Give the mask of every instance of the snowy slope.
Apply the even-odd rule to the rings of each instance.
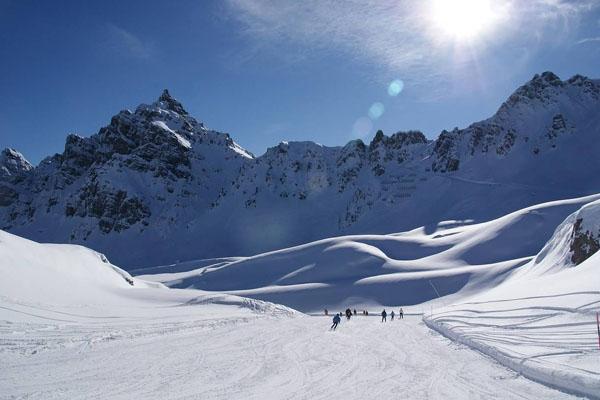
[[[440,301],[436,310],[425,319],[429,325],[449,337],[477,349],[530,378],[569,392],[600,399],[600,369],[597,363],[600,345],[596,323],[596,315],[600,310],[600,286],[598,240],[600,229],[600,202],[596,201],[582,207],[560,224],[551,238],[537,256],[517,271],[497,287],[455,304]]]
[[[282,306],[221,294],[210,294],[196,290],[168,289],[133,277],[113,266],[100,254],[79,246],[38,244],[0,231],[0,357],[1,361],[0,398],[55,398],[174,399],[191,398],[214,399],[318,399],[322,398],[369,399],[404,397],[415,399],[515,399],[530,398],[565,399],[573,397],[532,382],[476,353],[428,331],[417,316],[407,315],[404,320],[381,324],[375,310],[371,310],[373,317],[358,317],[343,322],[336,332],[328,332],[330,318],[301,316]],[[229,262],[233,260],[211,260],[215,262]]]
[[[419,304],[438,297],[456,293],[458,297],[484,291],[500,283],[516,269],[529,262],[542,248],[562,221],[581,206],[598,199],[600,195],[546,203],[526,208],[488,222],[475,224],[464,221],[449,221],[434,228],[426,227],[407,232],[390,235],[357,235],[332,238],[250,257],[231,260],[209,260],[135,271],[142,279],[160,282],[171,287],[221,291],[283,304],[304,311],[319,311],[324,308],[344,309],[348,306],[359,308],[383,305],[390,306]]]
[[[201,304],[211,304],[230,305],[256,311],[294,313],[284,307],[221,294],[213,295],[198,291],[171,290],[159,283],[147,282],[131,277],[127,272],[111,264],[105,256],[82,246],[50,244],[39,244],[0,230],[0,319],[4,321],[42,322],[55,320],[67,323],[92,320],[99,315],[113,315],[105,318],[119,318],[118,316],[140,316],[145,314],[144,309]]]
[[[148,269],[153,275],[132,278],[100,254],[80,246],[40,244],[0,231],[0,358],[2,362],[0,393],[8,398],[195,398],[220,399],[275,398],[326,398],[373,399],[390,397],[464,399],[573,398],[565,392],[598,397],[597,343],[592,319],[600,301],[596,268],[600,253],[590,254],[600,230],[599,195],[537,205],[480,225],[452,220],[430,230],[423,228],[396,235],[366,235],[335,238],[245,259],[216,259]],[[171,289],[149,280],[184,283],[239,284],[238,274],[254,283],[277,281],[282,285],[243,290],[263,299],[274,293],[283,300],[310,305],[309,298],[342,299],[344,306],[360,304],[368,307],[372,317],[359,316],[343,322],[336,332],[327,332],[331,319],[302,316],[287,307],[226,294],[190,289]],[[446,296],[424,305],[405,306],[406,319],[380,323],[381,299],[421,301],[432,298],[435,290]],[[458,345],[428,330],[413,313],[428,312],[426,324],[467,346]],[[517,371],[513,372],[468,349],[472,346]],[[560,388],[560,392],[527,380],[523,376]],[[523,256],[542,246],[537,256]],[[463,283],[455,284],[459,275],[465,275]],[[328,285],[328,290],[318,291],[321,284]],[[571,257],[586,252],[588,258]]]
[[[201,399],[205,400],[290,399],[300,400],[338,398],[350,400],[408,398],[417,400],[434,399],[491,399],[514,400],[526,398],[569,399],[573,397],[532,382],[472,351],[431,332],[420,323],[420,318],[410,316],[402,322],[381,324],[377,318],[357,318],[341,325],[335,333],[328,333],[329,318],[274,318],[246,319],[222,313],[227,319],[221,323],[216,319],[154,319],[151,324],[134,320],[119,324],[106,320],[94,324],[97,340],[85,344],[80,342],[59,351],[39,351],[35,355],[6,351],[0,353],[3,362],[0,377],[0,397],[85,399],[94,398],[129,399]],[[76,339],[88,333],[81,327],[75,330],[48,323],[44,335]],[[0,330],[0,337],[16,341],[36,338],[35,327],[28,326],[28,335],[21,333],[9,335]]]
[[[0,228],[39,241],[79,243],[96,249],[127,269],[209,257],[247,256],[338,235],[399,232],[421,226],[433,227],[441,221],[471,219],[482,222],[534,204],[596,193],[600,183],[597,173],[600,148],[600,82],[577,75],[565,81],[548,72],[537,76],[515,91],[492,117],[463,129],[442,132],[435,141],[428,141],[421,132],[377,133],[369,145],[357,140],[340,147],[328,147],[310,142],[283,142],[257,158],[236,144],[228,134],[210,130],[187,113],[183,106],[166,91],[153,104],[142,104],[134,111],[123,110],[96,134],[86,138],[69,134],[63,153],[49,157],[33,169],[16,151],[5,152],[0,164]]]

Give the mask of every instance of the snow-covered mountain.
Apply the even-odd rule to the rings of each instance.
[[[600,146],[600,81],[578,76],[563,81],[548,71],[535,77],[511,95],[494,116],[465,128],[442,132],[437,140],[429,142],[421,132],[399,132],[388,137],[379,131],[368,145],[357,139],[341,147],[328,147],[310,142],[283,142],[257,157],[240,147],[226,134],[210,130],[187,113],[182,105],[165,90],[156,102],[117,114],[105,128],[88,138],[69,135],[63,153],[47,158],[34,168],[16,151],[5,149],[0,160],[0,228],[39,241],[82,243],[108,255],[111,260],[128,267],[153,265],[196,258],[254,254],[324,238],[354,233],[389,233],[425,226],[431,232],[441,220],[455,219],[488,220],[532,204],[596,193],[600,184],[598,174]]]

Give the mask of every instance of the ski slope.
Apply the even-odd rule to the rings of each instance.
[[[306,316],[283,306],[224,294],[211,294],[197,290],[171,289],[135,278],[111,264],[104,256],[79,246],[40,244],[0,231],[0,366],[0,398],[128,399],[132,398],[271,399],[283,398],[310,399],[329,397],[355,399],[406,397],[417,399],[436,398],[500,398],[507,399],[537,396],[558,400],[569,396],[530,381],[463,346],[457,346],[424,326],[419,315],[382,325],[377,317],[357,317],[349,322],[344,321],[336,332],[329,332],[330,318]]]
[[[243,317],[225,308],[206,316],[206,306],[188,307],[188,314],[177,317],[124,317],[117,321],[107,318],[67,325],[48,321],[38,324],[3,326],[1,353],[3,364],[0,380],[0,398],[57,398],[80,399],[101,398],[124,399],[139,398],[184,399],[318,399],[333,398],[356,399],[406,398],[417,399],[516,399],[529,398],[566,399],[570,396],[530,381],[483,356],[430,331],[415,316],[381,325],[378,317],[357,317],[349,322],[343,321],[336,332],[329,332],[330,318],[281,316]],[[49,338],[64,342],[61,346],[49,349],[35,342]],[[8,337],[16,348],[7,348]]]

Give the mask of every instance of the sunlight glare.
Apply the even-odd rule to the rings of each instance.
[[[495,17],[490,4],[490,0],[433,0],[432,16],[435,26],[444,34],[452,37],[456,40],[467,40],[475,38],[493,25]]]

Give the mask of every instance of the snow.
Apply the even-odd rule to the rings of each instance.
[[[218,399],[320,399],[331,398],[358,399],[404,398],[419,399],[512,399],[531,398],[566,399],[570,396],[529,381],[477,354],[438,335],[432,335],[416,316],[407,316],[405,320],[381,324],[378,317],[357,317],[349,322],[343,321],[336,332],[328,332],[331,319],[318,317],[290,318],[240,315],[227,308],[212,310],[200,306],[186,308],[186,312],[167,317],[130,315],[117,320],[105,318],[68,324],[52,321],[36,325],[13,324],[1,330],[3,369],[0,379],[1,396],[82,399],[95,397],[121,399],[138,398],[180,399],[187,398]],[[61,347],[43,348],[48,341],[59,342]],[[20,350],[7,349],[7,340]]]
[[[500,285],[454,304],[449,304],[441,298],[432,313],[425,318],[426,324],[448,337],[478,350],[527,377],[564,391],[592,398],[600,398],[600,367],[597,361],[600,352],[596,316],[600,309],[600,280],[597,267],[600,260],[600,253],[596,253],[579,265],[574,266],[570,258],[570,246],[576,221],[581,217],[586,227],[596,230],[600,219],[600,209],[597,201],[582,207],[560,224],[552,237],[536,257],[517,270]]]
[[[136,270],[136,275],[141,279],[158,282],[174,288],[195,288],[210,291],[223,292],[280,303],[305,312],[314,312],[327,308],[344,308],[349,301],[357,307],[390,306],[419,304],[437,298],[436,288],[443,296],[456,294],[457,300],[473,292],[480,292],[497,285],[536,256],[552,236],[557,226],[572,213],[584,205],[600,198],[596,195],[581,198],[562,200],[529,207],[488,222],[450,221],[442,222],[433,227],[422,227],[411,231],[387,235],[356,235],[331,238],[249,257],[190,262],[180,266]]]
[[[189,149],[192,147],[190,141],[189,141],[179,134],[167,126],[165,122],[161,121],[154,121],[153,120],[152,125],[156,126],[170,133],[174,136],[175,136],[179,143],[183,146]]]
[[[545,242],[568,247],[569,228],[579,215],[595,221],[597,195],[533,206],[483,224],[449,220],[434,230],[423,228],[388,236],[370,235],[334,238],[249,258],[225,258],[163,266],[137,271],[147,275],[133,277],[109,262],[103,255],[80,246],[40,244],[0,231],[0,356],[2,360],[0,393],[8,398],[200,398],[207,399],[292,398],[303,399],[324,398],[373,399],[393,397],[463,399],[573,398],[569,393],[595,398],[600,394],[594,316],[600,304],[596,266],[600,260],[600,252],[577,266],[557,264],[552,252],[515,258],[543,245],[537,240],[527,242],[523,232],[550,237]],[[275,296],[287,304],[337,304],[330,311],[346,308],[368,309],[371,317],[357,316],[343,321],[335,332],[328,331],[332,317],[306,316],[285,306],[259,300]],[[247,294],[258,299],[193,289],[168,288],[159,282],[199,282],[215,273],[214,284],[258,286],[229,292]],[[380,323],[381,303],[390,311],[402,304],[406,319]],[[433,295],[421,297],[424,290],[445,296],[432,301]]]
[[[328,147],[309,142],[282,142],[256,159],[225,134],[209,130],[190,116],[166,90],[155,103],[117,114],[106,128],[89,138],[69,135],[64,153],[47,159],[34,169],[18,151],[6,150],[0,155],[0,197],[2,226],[29,237],[86,243],[126,263],[127,271],[112,264],[105,255],[81,246],[37,243],[0,230],[0,397],[15,398],[351,398],[568,398],[577,395],[600,399],[600,375],[595,318],[600,308],[600,252],[600,199],[597,172],[600,85],[580,76],[564,82],[546,72],[517,90],[490,119],[442,134],[437,141],[427,141],[419,131],[385,136],[380,132],[368,146],[356,140],[343,147]],[[349,307],[369,310],[373,318],[357,317],[329,333],[330,318],[301,315]],[[383,308],[396,309],[401,305],[408,314],[405,320],[382,324],[375,315]],[[200,255],[219,258],[192,260]]]
[[[518,398],[527,393],[553,399],[567,398],[564,394],[526,380],[463,347],[454,345],[439,335],[431,335],[416,315],[401,321],[382,325],[377,317],[357,317],[341,324],[336,332],[327,332],[331,319],[304,316],[283,306],[222,294],[211,294],[196,290],[170,289],[135,278],[128,284],[129,274],[110,264],[101,254],[79,246],[40,244],[0,231],[0,355],[2,362],[0,393],[7,398],[189,398],[217,399],[288,398],[307,399],[343,396],[349,399],[392,397],[400,393],[411,398]]]
[[[207,129],[187,113],[177,101],[165,92],[157,102],[137,107],[135,112],[122,111],[111,119],[110,124],[91,137],[68,140],[64,153],[49,158],[32,170],[19,169],[20,173],[2,176],[0,186],[0,227],[23,237],[46,242],[83,244],[103,253],[126,270],[205,258],[254,255],[331,237],[359,234],[389,234],[424,226],[430,229],[447,220],[489,221],[534,204],[596,193],[600,184],[598,176],[600,87],[597,82],[580,77],[561,82],[549,73],[537,77],[515,92],[496,114],[467,128],[444,132],[436,141],[429,141],[419,132],[399,132],[389,136],[377,135],[370,144],[355,140],[343,146],[328,147],[309,142],[282,142],[257,158],[241,148],[229,135]],[[88,207],[123,197],[128,207]]]
[[[238,144],[234,142],[233,143],[233,144],[229,146],[229,148],[238,154],[245,158],[250,159],[254,159],[254,156],[243,148]]]

